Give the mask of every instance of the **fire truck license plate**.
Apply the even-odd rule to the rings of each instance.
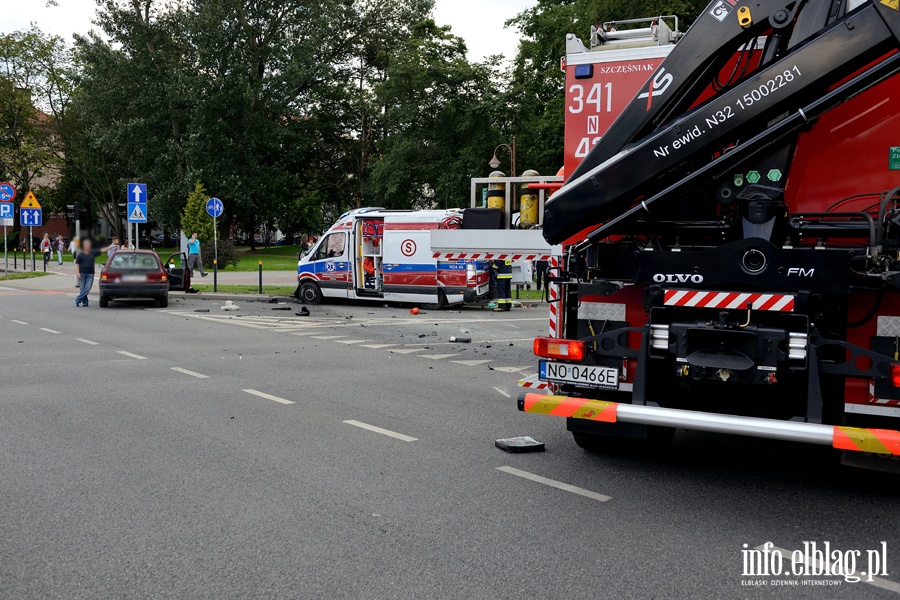
[[[619,389],[619,369],[610,367],[576,365],[542,360],[539,364],[539,380],[575,384],[606,389]]]

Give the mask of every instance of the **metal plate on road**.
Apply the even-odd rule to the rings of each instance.
[[[614,390],[619,389],[619,369],[611,367],[578,365],[541,360],[539,364],[539,380],[575,384],[582,386]]]
[[[511,438],[499,439],[495,440],[495,446],[507,452],[513,453],[534,452],[545,451],[545,444],[536,440],[529,436],[520,436]]]

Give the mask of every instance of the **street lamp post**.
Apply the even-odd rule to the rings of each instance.
[[[516,178],[516,141],[514,136],[511,140],[511,144],[501,144],[496,147],[494,151],[493,156],[489,163],[492,169],[497,169],[501,164],[497,156],[497,151],[501,148],[505,148],[510,152],[511,160],[511,176]]]

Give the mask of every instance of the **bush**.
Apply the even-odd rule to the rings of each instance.
[[[236,249],[231,240],[218,240],[218,264],[219,270],[225,270],[228,266],[235,267],[239,264],[240,259]],[[204,266],[208,271],[212,271],[215,251],[215,246],[212,240],[201,245],[201,256]]]

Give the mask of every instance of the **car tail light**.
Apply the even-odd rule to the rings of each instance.
[[[466,270],[467,280],[471,281],[476,278],[476,267],[474,263],[468,263],[466,266]]]
[[[108,274],[104,272],[101,272],[101,276],[100,277],[101,281],[105,281],[108,280]]]
[[[895,388],[900,388],[900,364],[895,364],[891,366],[891,385]]]
[[[536,338],[533,345],[534,353],[538,357],[564,360],[579,361],[583,360],[585,352],[585,344],[581,341],[550,338]]]

